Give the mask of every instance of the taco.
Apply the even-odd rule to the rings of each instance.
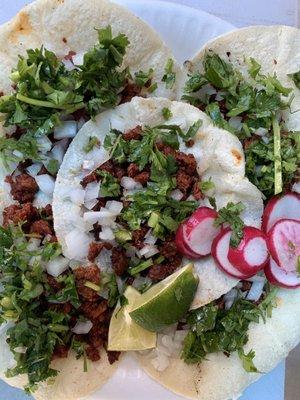
[[[0,27],[0,58],[1,62],[0,85],[0,148],[1,156],[0,175],[1,247],[1,290],[1,377],[13,386],[24,387],[38,398],[54,399],[82,397],[100,387],[113,373],[118,363],[119,353],[106,351],[108,324],[114,301],[109,302],[84,284],[87,279],[97,286],[101,280],[98,269],[79,270],[73,274],[71,264],[62,255],[53,227],[51,203],[56,175],[70,142],[82,125],[101,111],[129,101],[134,95],[149,96],[160,95],[175,98],[177,66],[170,51],[150,27],[121,6],[106,1],[38,0],[25,7],[14,19]],[[113,293],[116,288],[116,281],[107,279]]]
[[[226,230],[214,242],[212,252],[222,270],[230,274],[241,274],[239,282],[232,290],[203,307],[191,311],[179,326],[159,334],[157,349],[139,354],[138,358],[146,372],[157,381],[172,391],[191,399],[223,400],[239,397],[247,386],[272,369],[300,342],[299,310],[299,278],[297,266],[299,250],[299,226],[300,198],[296,192],[299,188],[299,64],[300,33],[298,29],[284,26],[262,27],[255,26],[232,32],[210,42],[190,61],[185,64],[187,77],[180,98],[196,106],[209,115],[215,127],[226,129],[239,139],[245,153],[245,164],[246,176],[263,193],[266,206],[263,217],[263,229],[267,237],[271,258],[265,269],[265,276],[260,272],[249,280],[245,274],[249,263],[236,257],[239,251],[225,246]],[[289,253],[289,259],[282,260],[273,246],[276,242],[283,254]],[[266,283],[266,277],[272,284],[281,287],[276,293]],[[258,256],[261,247],[256,244],[254,251]],[[284,250],[289,237],[291,249]],[[225,182],[220,179],[217,188]],[[242,241],[245,245],[246,230]],[[280,230],[281,240],[276,236]]]

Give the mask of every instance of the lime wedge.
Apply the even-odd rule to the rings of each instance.
[[[126,351],[143,350],[153,348],[156,346],[156,334],[146,330],[134,322],[129,314],[137,299],[142,296],[137,290],[130,286],[128,286],[124,294],[129,303],[121,307],[118,303],[114,311],[110,322],[108,340],[108,350],[115,351]]]
[[[137,298],[135,303],[131,310],[130,315],[135,322],[147,330],[154,332],[158,332],[169,325],[177,322],[186,314],[189,309],[198,285],[198,277],[195,276],[193,270],[193,264],[189,264],[155,285],[139,297]]]

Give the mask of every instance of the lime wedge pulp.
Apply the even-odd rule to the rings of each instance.
[[[158,332],[170,325],[179,321],[188,311],[195,294],[198,284],[198,277],[195,276],[193,270],[193,264],[188,264],[162,281],[154,285],[147,291],[138,297],[134,305],[131,309],[130,315],[134,321],[142,327],[153,332]]]
[[[115,351],[125,351],[144,350],[156,347],[156,334],[148,331],[133,321],[129,314],[131,307],[135,305],[136,300],[142,295],[137,290],[130,286],[128,286],[124,294],[129,303],[121,307],[119,302],[114,311],[110,323],[108,341],[108,350]]]

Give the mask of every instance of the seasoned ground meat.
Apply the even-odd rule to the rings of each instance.
[[[125,132],[123,135],[123,139],[126,141],[141,139],[142,127],[138,125],[134,128]]]
[[[197,201],[201,200],[203,197],[202,193],[200,189],[200,181],[196,180],[194,184],[193,183],[192,194]]]
[[[194,176],[196,172],[197,164],[194,155],[190,154],[186,154],[182,152],[177,152],[175,157],[178,164],[185,173],[189,175]]]
[[[27,174],[20,174],[15,179],[11,176],[7,176],[6,180],[11,186],[11,194],[14,200],[18,201],[21,203],[33,202],[34,197],[38,190],[38,186],[34,178]]]
[[[88,359],[94,362],[99,361],[101,357],[98,349],[92,346],[90,346],[86,348],[86,354]]]
[[[163,243],[160,247],[160,255],[161,255],[167,259],[173,258],[173,257],[177,256],[178,252],[178,250],[176,244],[174,240],[170,241],[167,241]]]
[[[47,274],[47,282],[49,285],[54,291],[55,292],[57,292],[62,289],[63,286],[62,285],[60,282],[58,282],[56,278],[52,276]]]
[[[153,281],[156,282],[164,279],[168,276],[172,274],[180,265],[182,260],[182,256],[178,255],[174,256],[176,257],[173,257],[165,263],[156,265],[154,265],[149,269],[148,274],[149,278]]]
[[[102,315],[104,320],[105,318],[105,313],[108,307],[107,302],[106,300],[102,300],[100,303],[94,302],[84,302],[80,307],[79,311],[87,318],[91,320],[99,320]]]
[[[185,195],[187,192],[191,187],[193,183],[193,177],[187,174],[182,170],[181,169],[177,172],[176,177],[176,181],[178,189],[182,191]]]
[[[90,183],[97,181],[97,177],[96,172],[95,174],[94,172],[90,174],[83,178],[83,179],[80,183],[83,188],[87,188],[85,187]]]
[[[117,181],[121,181],[122,177],[126,176],[127,172],[126,168],[124,168],[118,165],[115,165],[113,175],[119,180]]]
[[[130,102],[133,97],[138,96],[141,94],[141,87],[138,86],[132,83],[128,83],[125,87],[121,95],[121,99],[120,104],[127,103],[125,102]]]
[[[169,155],[176,156],[176,150],[170,146],[165,144],[161,142],[159,143],[157,143],[157,147],[163,154],[167,156]]]
[[[34,221],[30,228],[30,233],[33,233],[38,235],[44,237],[48,235],[52,235],[54,234],[53,230],[48,221],[43,220]]]
[[[241,282],[242,284],[241,291],[249,291],[251,289],[252,283],[253,282],[247,281],[243,281]]]
[[[60,345],[56,345],[52,356],[52,360],[53,360],[61,358],[67,358],[68,356],[69,348],[66,346],[62,344],[58,344]]]
[[[134,247],[138,248],[136,249],[142,249],[140,248],[144,247],[144,238],[149,229],[148,227],[142,227],[141,229],[132,231],[132,239]]]
[[[128,267],[128,260],[125,251],[121,248],[116,248],[116,247],[112,249],[112,258],[111,256],[113,270],[117,274],[115,275],[121,276],[124,274]]]
[[[48,171],[44,165],[43,164],[37,175],[43,175],[48,174]]]
[[[139,174],[139,169],[138,165],[134,163],[130,163],[128,167],[127,168],[127,175],[132,178],[133,178],[137,175]]]
[[[52,217],[53,215],[52,207],[49,203],[47,206],[46,204],[46,208],[45,206],[40,212],[42,216],[43,215],[46,219],[48,217]]]
[[[121,352],[113,351],[107,351],[107,355],[109,363],[112,364],[117,361],[118,361],[118,360],[120,356]]]
[[[96,290],[90,288],[85,285],[88,281],[96,285],[100,285],[100,270],[96,265],[92,265],[87,267],[80,267],[74,270],[74,273],[76,282],[76,286],[80,299],[84,301],[95,301],[99,299],[99,296]]]
[[[4,227],[8,227],[9,223],[18,224],[18,223],[23,221],[27,221],[26,227],[25,225],[24,228],[28,227],[38,216],[38,212],[36,208],[30,203],[25,203],[27,204],[19,205],[11,205],[5,208],[3,212],[3,223]]]
[[[99,255],[103,248],[105,248],[109,250],[112,248],[112,245],[108,243],[102,242],[91,242],[89,246],[88,260],[91,262],[94,262],[95,258]]]
[[[134,179],[135,181],[141,183],[143,185],[145,185],[149,180],[150,176],[150,172],[145,171],[143,172],[142,172],[135,176]]]
[[[89,333],[87,335],[87,340],[90,345],[94,347],[99,347],[103,346],[103,340],[102,335],[106,336],[106,331],[107,331],[106,327],[103,326],[103,323],[96,321],[93,326]]]
[[[193,146],[195,143],[193,139],[190,139],[186,142],[186,146],[189,147],[193,147]]]
[[[115,170],[115,166],[112,160],[109,160],[107,161],[101,165],[99,166],[97,170],[101,171],[105,171],[113,175],[114,175]]]

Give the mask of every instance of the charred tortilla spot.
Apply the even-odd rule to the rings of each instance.
[[[17,15],[17,16],[15,20],[15,25],[11,32],[9,39],[13,42],[17,41],[19,35],[29,35],[33,30],[32,26],[30,22],[29,16],[26,12],[22,11]]]
[[[242,154],[236,149],[232,149],[231,152],[234,158],[234,163],[237,165],[241,164],[242,160]]]
[[[67,43],[67,40],[64,36],[62,39],[63,43]]]

